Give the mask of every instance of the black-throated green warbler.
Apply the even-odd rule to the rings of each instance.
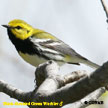
[[[9,38],[14,45],[19,54],[23,59],[29,63],[34,66],[37,66],[42,63],[49,60],[53,60],[60,64],[65,63],[74,64],[79,65],[79,63],[83,63],[95,68],[97,68],[100,66],[90,61],[74,51],[73,49],[62,41],[58,39],[49,33],[46,32],[42,30],[36,29],[31,26],[25,22],[21,20],[11,20],[8,25],[4,25],[2,26],[6,27],[8,32]]]

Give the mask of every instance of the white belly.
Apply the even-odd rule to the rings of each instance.
[[[48,61],[36,55],[32,55],[26,54],[19,52],[19,55],[27,62],[36,67],[40,64],[45,62]]]

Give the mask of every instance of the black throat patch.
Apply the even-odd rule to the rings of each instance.
[[[9,38],[14,45],[18,52],[21,51],[23,53],[27,53],[32,55],[35,54],[41,55],[34,44],[31,42],[29,38],[28,38],[24,40],[23,40],[16,38],[16,36],[12,33],[10,29],[8,29],[8,32]]]

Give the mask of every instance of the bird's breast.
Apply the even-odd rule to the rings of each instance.
[[[25,54],[21,52],[19,52],[19,55],[27,62],[32,65],[36,67],[40,64],[46,62],[47,60],[43,58],[38,56],[39,55],[34,54],[36,55],[32,55],[25,53]]]

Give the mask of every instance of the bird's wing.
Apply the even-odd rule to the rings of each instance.
[[[87,60],[87,59],[83,57],[74,50],[68,45],[61,41],[62,40],[56,41],[51,40],[51,41],[44,42],[40,42],[40,45],[45,46],[43,47],[48,48],[56,51],[63,55],[65,58],[66,60],[67,58],[67,61],[71,63],[72,62],[76,62],[77,64],[78,60],[77,62],[78,59],[82,59]],[[71,60],[72,58],[73,60]],[[75,59],[75,60],[74,60],[74,59]]]
[[[47,51],[47,55],[45,56],[49,56],[48,53],[50,54],[50,49],[53,53],[53,57],[57,55],[59,56],[61,56],[56,59],[60,58],[60,59],[68,62],[69,63],[73,63],[77,64],[80,62],[77,60],[82,59],[86,60],[87,59],[83,57],[77,53],[76,52],[76,51],[72,49],[69,45],[66,44],[62,41],[58,39],[52,35],[46,32],[40,32],[42,33],[38,33],[34,35],[36,39],[35,40],[37,44],[38,42],[38,46],[39,44],[41,48],[39,49],[43,49],[42,48]],[[43,38],[40,38],[41,37]],[[45,55],[45,52],[44,53]]]

